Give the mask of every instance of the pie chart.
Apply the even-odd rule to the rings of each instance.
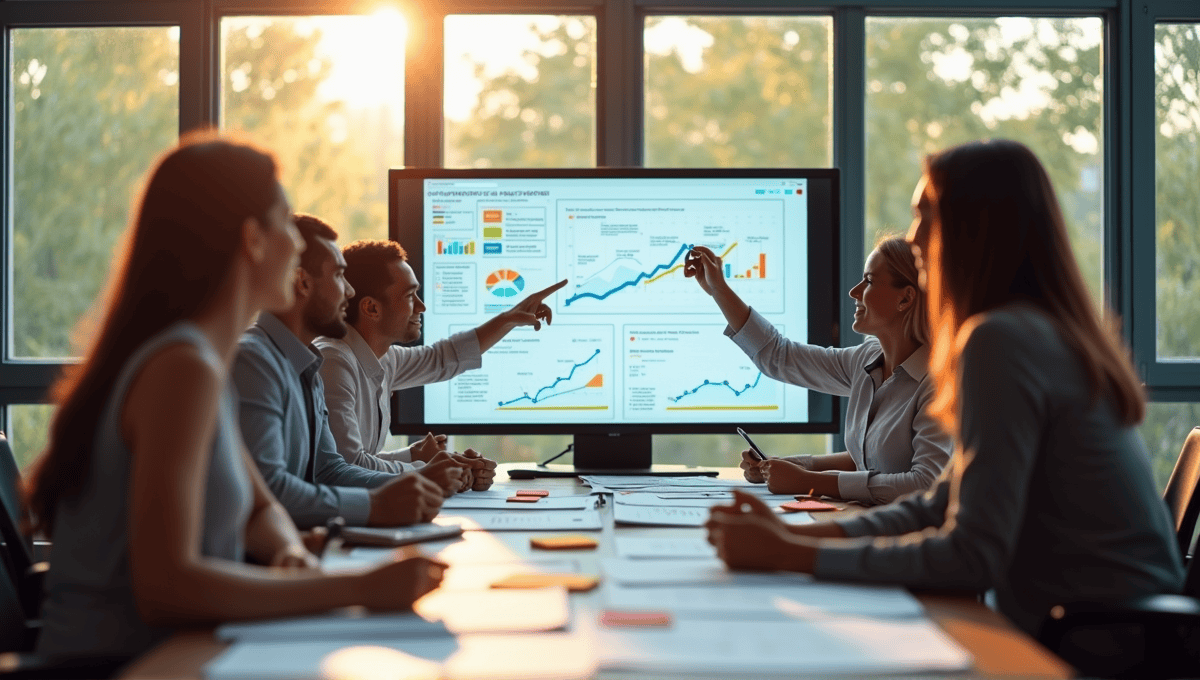
[[[523,291],[525,284],[523,277],[516,271],[505,269],[492,272],[486,279],[486,289],[496,296],[503,298],[515,297]]]

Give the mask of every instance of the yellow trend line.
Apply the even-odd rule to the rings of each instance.
[[[681,263],[652,278],[645,280],[642,284],[647,285],[670,274],[684,266],[685,264]],[[723,259],[739,244],[735,240],[720,257]]]

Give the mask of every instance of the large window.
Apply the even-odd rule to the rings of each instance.
[[[905,233],[911,221],[911,200],[925,154],[970,140],[1001,137],[1023,142],[1035,151],[1046,166],[1060,198],[1077,259],[1097,303],[1103,303],[1103,83],[1102,56],[1103,22],[1098,18],[1040,19],[1010,17],[993,19],[868,18],[866,46],[866,251],[884,234]]]
[[[155,157],[176,139],[178,133],[179,29],[175,27],[145,28],[37,28],[12,30],[9,84],[11,95],[11,287],[8,311],[9,357],[21,359],[51,359],[73,356],[77,351],[71,334],[98,295],[109,274],[117,239],[124,230],[143,177]]]
[[[444,63],[445,167],[586,167],[596,165],[596,31],[594,18],[585,16],[455,15],[445,17]]]
[[[1157,295],[1156,353],[1159,359],[1177,360],[1181,359],[1200,360],[1200,258],[1200,90],[1200,24],[1169,23],[1155,26],[1155,122],[1156,288]]]
[[[365,16],[275,17],[233,17],[222,20],[221,124],[224,128],[244,131],[276,154],[282,167],[282,182],[296,211],[315,214],[334,226],[343,244],[358,238],[385,238],[387,234],[387,169],[404,165],[404,71],[407,22],[397,11],[384,11]]]
[[[1180,434],[1159,427],[1168,412],[1176,429],[1195,414],[1180,405],[1200,403],[1200,274],[1200,75],[1200,7],[1192,0],[1048,0],[951,0],[903,5],[894,0],[824,3],[721,0],[522,0],[494,13],[480,0],[213,0],[204,4],[190,0],[0,1],[8,61],[4,106],[1,254],[6,268],[0,280],[0,425],[33,446],[51,411],[39,405],[59,368],[77,351],[72,335],[112,272],[114,251],[147,168],[182,132],[202,125],[242,130],[277,153],[293,206],[329,219],[346,241],[387,235],[386,168],[400,166],[834,166],[843,172],[841,267],[853,277],[879,234],[904,231],[910,220],[909,203],[924,154],[970,138],[1007,136],[1029,144],[1047,164],[1065,210],[1073,245],[1095,297],[1115,306],[1151,392],[1158,400],[1143,430],[1159,468],[1177,454]],[[742,446],[734,436],[671,436],[655,441],[663,462],[732,463]],[[511,437],[475,442],[501,457],[532,460],[562,449],[557,438]],[[830,449],[826,438],[782,436],[762,443],[780,454]],[[857,341],[846,325],[843,342]]]
[[[832,19],[828,17],[791,17],[665,16],[647,18],[644,32],[645,62],[645,161],[647,166],[680,167],[826,167],[832,165]]]

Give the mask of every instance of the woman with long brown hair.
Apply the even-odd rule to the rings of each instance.
[[[1030,149],[1009,140],[963,144],[928,157],[914,199],[915,219],[909,238],[922,254],[934,338],[931,366],[936,386],[935,412],[960,443],[943,479],[929,492],[845,520],[788,528],[753,497],[740,493],[733,506],[716,509],[709,522],[709,537],[726,563],[735,568],[788,569],[839,579],[898,583],[918,587],[994,590],[997,608],[1031,634],[1053,605],[1065,601],[1114,599],[1180,591],[1184,572],[1167,511],[1154,485],[1146,450],[1135,428],[1145,412],[1142,389],[1115,329],[1104,325],[1083,283],[1049,177]],[[871,541],[841,541],[847,537],[876,537]]]
[[[928,375],[929,335],[924,293],[918,286],[918,267],[910,246],[902,237],[882,239],[866,259],[861,280],[847,293],[855,302],[854,330],[870,337],[863,344],[846,348],[820,347],[790,340],[739,297],[726,281],[721,259],[708,247],[695,246],[685,265],[684,276],[695,278],[703,290],[712,296],[728,322],[727,335],[746,353],[765,376],[781,381],[849,399],[844,429],[847,451],[827,455],[756,459],[749,450],[743,451],[741,465],[748,482],[765,483],[774,494],[808,493],[872,505],[890,502],[905,494],[930,488],[948,461],[953,443],[930,412],[934,394],[932,378]]]
[[[79,365],[66,373],[53,390],[57,407],[47,448],[31,474],[27,494],[36,527],[53,537],[53,560],[47,579],[38,651],[52,655],[135,655],[180,627],[240,619],[310,613],[357,604],[383,609],[404,608],[439,582],[444,564],[418,557],[402,560],[360,576],[324,576],[286,513],[270,494],[242,444],[228,375],[239,337],[261,309],[283,309],[292,303],[293,279],[303,247],[271,156],[252,147],[203,134],[187,138],[161,159],[151,173],[102,304],[98,328]]]

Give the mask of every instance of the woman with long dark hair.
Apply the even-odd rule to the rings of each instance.
[[[48,654],[134,655],[162,639],[177,627],[241,619],[311,613],[359,603],[381,609],[404,608],[439,582],[444,565],[419,556],[402,560],[359,576],[324,576],[289,518],[269,492],[243,447],[228,375],[239,337],[260,310],[284,309],[292,303],[293,279],[303,247],[271,156],[251,146],[201,134],[185,139],[153,168],[102,301],[98,325],[79,365],[69,370],[54,388],[55,411],[48,448],[35,464],[26,492],[36,527],[52,537],[54,554],[47,582],[38,651]]]
[[[840,521],[787,528],[757,499],[739,493],[734,505],[713,510],[708,536],[730,567],[796,570],[839,579],[897,583],[911,586],[995,591],[997,608],[1031,634],[1053,605],[1065,601],[1114,599],[1180,591],[1184,573],[1167,510],[1153,482],[1148,456],[1135,427],[1144,415],[1143,391],[1115,329],[1105,325],[1094,307],[1076,263],[1055,193],[1043,166],[1026,146],[1008,140],[959,145],[928,157],[914,199],[915,218],[909,237],[922,255],[933,336],[934,412],[959,443],[944,478],[929,492]]]

